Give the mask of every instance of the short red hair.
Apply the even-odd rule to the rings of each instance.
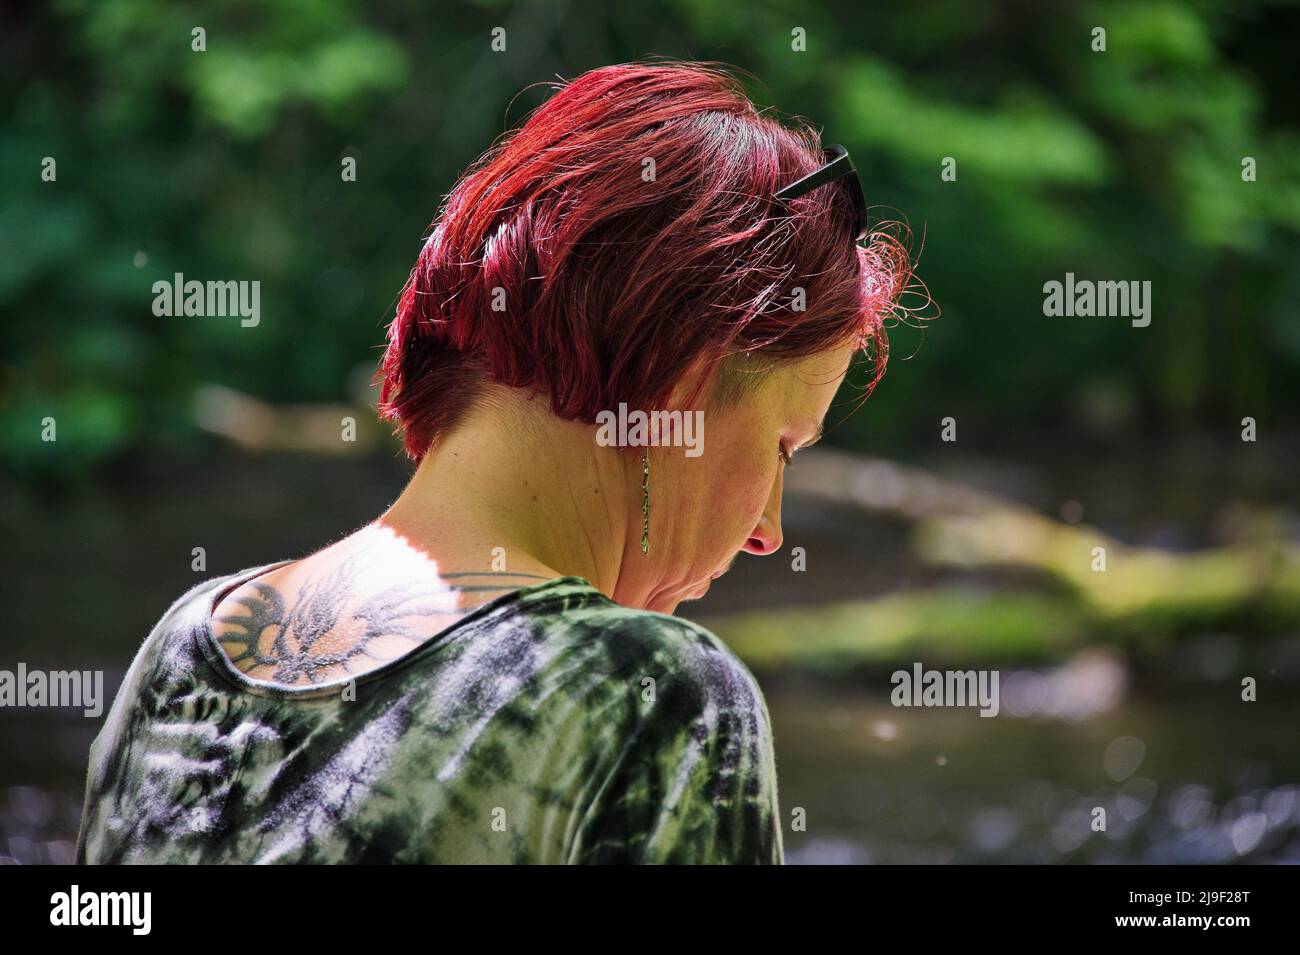
[[[553,96],[472,165],[448,195],[402,294],[380,369],[382,416],[400,422],[407,454],[418,461],[438,437],[456,425],[485,383],[494,382],[546,395],[556,416],[592,422],[598,413],[626,402],[631,408],[661,409],[686,370],[748,352],[779,360],[798,359],[853,340],[875,355],[875,373],[867,394],[883,373],[888,350],[882,318],[896,305],[910,274],[907,253],[891,236],[877,233],[864,249],[850,242],[852,207],[841,189],[817,188],[783,209],[772,194],[822,164],[820,137],[804,122],[787,126],[757,111],[738,80],[713,63],[637,63],[598,68],[560,86]]]

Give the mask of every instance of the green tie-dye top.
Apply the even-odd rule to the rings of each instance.
[[[252,680],[231,663],[210,629],[212,608],[224,595],[274,564],[200,584],[172,605],[138,652],[91,751],[77,861],[84,863],[782,863],[783,855],[770,720],[764,699],[749,670],[712,633],[677,617],[620,607],[579,577],[560,578],[495,598],[405,655],[351,681],[299,688]]]

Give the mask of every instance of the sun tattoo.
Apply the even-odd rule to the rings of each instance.
[[[427,584],[404,582],[358,598],[357,576],[364,563],[356,557],[341,562],[333,571],[302,586],[291,603],[278,587],[253,581],[229,600],[241,609],[217,616],[214,631],[231,662],[248,675],[284,684],[317,684],[352,675],[393,658],[468,613],[473,607],[458,606],[458,593],[472,592],[490,600],[492,595],[519,589],[520,584],[457,585],[433,592]],[[532,575],[482,573],[445,575],[460,578],[528,577]]]

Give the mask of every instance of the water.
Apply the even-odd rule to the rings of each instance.
[[[884,694],[793,680],[767,690],[774,730],[789,863],[1163,863],[1300,862],[1300,753],[1295,745],[1300,709],[1295,703],[1243,703],[1228,695],[1213,703],[1200,691],[1192,696],[1134,697],[1086,720],[1004,713],[985,719],[975,710],[894,708]],[[806,832],[790,831],[791,811],[806,810]],[[1105,809],[1105,831],[1093,830],[1096,808]]]

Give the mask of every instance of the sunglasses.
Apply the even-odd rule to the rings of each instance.
[[[800,197],[824,185],[842,179],[846,182],[856,217],[853,238],[855,243],[866,238],[868,227],[867,209],[859,176],[845,147],[834,143],[822,151],[828,163],[808,175],[783,188],[774,195],[776,199],[783,202]]]

